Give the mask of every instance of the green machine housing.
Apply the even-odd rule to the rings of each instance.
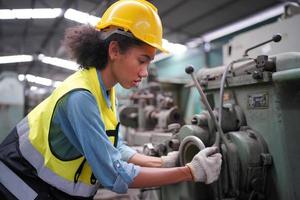
[[[277,200],[295,200],[300,199],[300,79],[300,52],[290,52],[271,56],[261,55],[253,59],[235,64],[230,67],[226,77],[225,89],[222,98],[224,102],[222,106],[222,121],[221,125],[227,145],[221,140],[220,148],[223,158],[222,168],[219,180],[211,185],[197,184],[190,183],[162,188],[163,194],[161,199],[235,199],[252,200],[256,199]],[[191,124],[182,126],[166,144],[170,151],[177,150],[173,144],[179,144],[181,166],[190,161],[196,153],[204,147],[200,145],[198,139],[206,146],[210,146],[215,142],[216,130],[207,111],[202,111],[201,113],[194,115]],[[226,67],[222,66],[215,68],[205,68],[198,71],[196,76],[207,96],[209,103],[214,110],[216,118],[220,107],[220,82]],[[182,190],[190,194],[182,195]]]

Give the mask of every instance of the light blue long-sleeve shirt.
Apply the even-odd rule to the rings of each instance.
[[[98,179],[102,186],[118,193],[124,193],[128,191],[128,186],[138,174],[140,170],[139,166],[134,165],[126,162],[130,158],[137,152],[135,151],[123,143],[122,137],[119,136],[119,140],[116,149],[111,143],[106,134],[104,126],[95,97],[88,91],[84,90],[76,90],[69,93],[59,100],[56,106],[50,128],[50,137],[52,148],[53,149],[61,149],[56,151],[56,154],[62,157],[67,158],[77,157],[79,154],[84,155],[92,169],[95,176]],[[105,96],[106,103],[109,108],[111,105],[109,95],[101,79],[100,72],[98,72],[98,77],[102,92]]]

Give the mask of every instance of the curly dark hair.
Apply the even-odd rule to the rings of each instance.
[[[63,45],[66,47],[67,52],[71,58],[75,60],[80,66],[80,68],[84,68],[95,67],[100,70],[105,68],[108,60],[108,47],[111,41],[117,41],[121,52],[122,53],[126,52],[129,48],[135,45],[138,46],[145,44],[140,40],[123,35],[115,33],[110,36],[104,40],[101,37],[102,32],[97,30],[91,26],[85,25],[73,27],[66,29]]]

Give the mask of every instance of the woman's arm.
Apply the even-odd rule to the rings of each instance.
[[[178,166],[178,158],[179,152],[177,151],[173,151],[171,152],[170,152],[165,156],[158,157],[148,156],[136,153],[127,161],[143,167],[156,167],[169,168]]]
[[[216,153],[218,148],[214,147],[207,147],[196,154],[190,163],[187,163],[185,167],[162,168],[144,168],[146,167],[141,168],[139,174],[135,177],[133,181],[128,187],[150,187],[159,186],[176,183],[184,181],[190,181],[192,180],[196,182],[204,182],[208,185],[218,179],[221,169],[222,160],[222,156],[220,153]]]
[[[172,184],[184,181],[192,181],[193,179],[190,169],[186,166],[182,167],[168,168],[151,168],[143,167],[140,169],[140,173],[135,177],[133,181],[129,186],[131,188],[137,188],[152,187],[165,185]]]
[[[162,159],[159,157],[148,156],[138,153],[134,154],[128,161],[130,163],[144,167],[155,167],[157,168],[162,167]]]

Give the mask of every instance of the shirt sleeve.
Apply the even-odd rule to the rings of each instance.
[[[137,153],[136,151],[125,144],[124,143],[123,137],[122,136],[119,130],[119,134],[117,148],[121,154],[121,159],[127,162],[131,157]],[[120,127],[121,129],[121,126]]]
[[[106,134],[103,122],[94,96],[90,92],[83,90],[71,92],[67,95],[67,99],[61,109],[62,111],[61,117],[63,118],[64,124],[62,124],[62,129],[66,136],[82,155],[84,155],[92,169],[95,176],[104,187],[118,193],[126,193],[128,189],[128,186],[138,174],[140,170],[140,167],[126,162],[121,159],[121,153],[118,151],[122,151],[123,147],[117,149],[110,142]],[[73,131],[64,131],[65,129],[71,130]]]
[[[137,153],[137,151],[131,148],[124,143],[123,137],[121,133],[123,128],[121,124],[119,127],[118,139],[119,137],[117,147],[119,151],[121,154],[121,159],[127,162],[133,155]],[[119,103],[117,98],[116,97],[115,104],[116,108],[118,108],[119,104],[117,103]],[[119,115],[117,115],[118,119],[119,121]]]

